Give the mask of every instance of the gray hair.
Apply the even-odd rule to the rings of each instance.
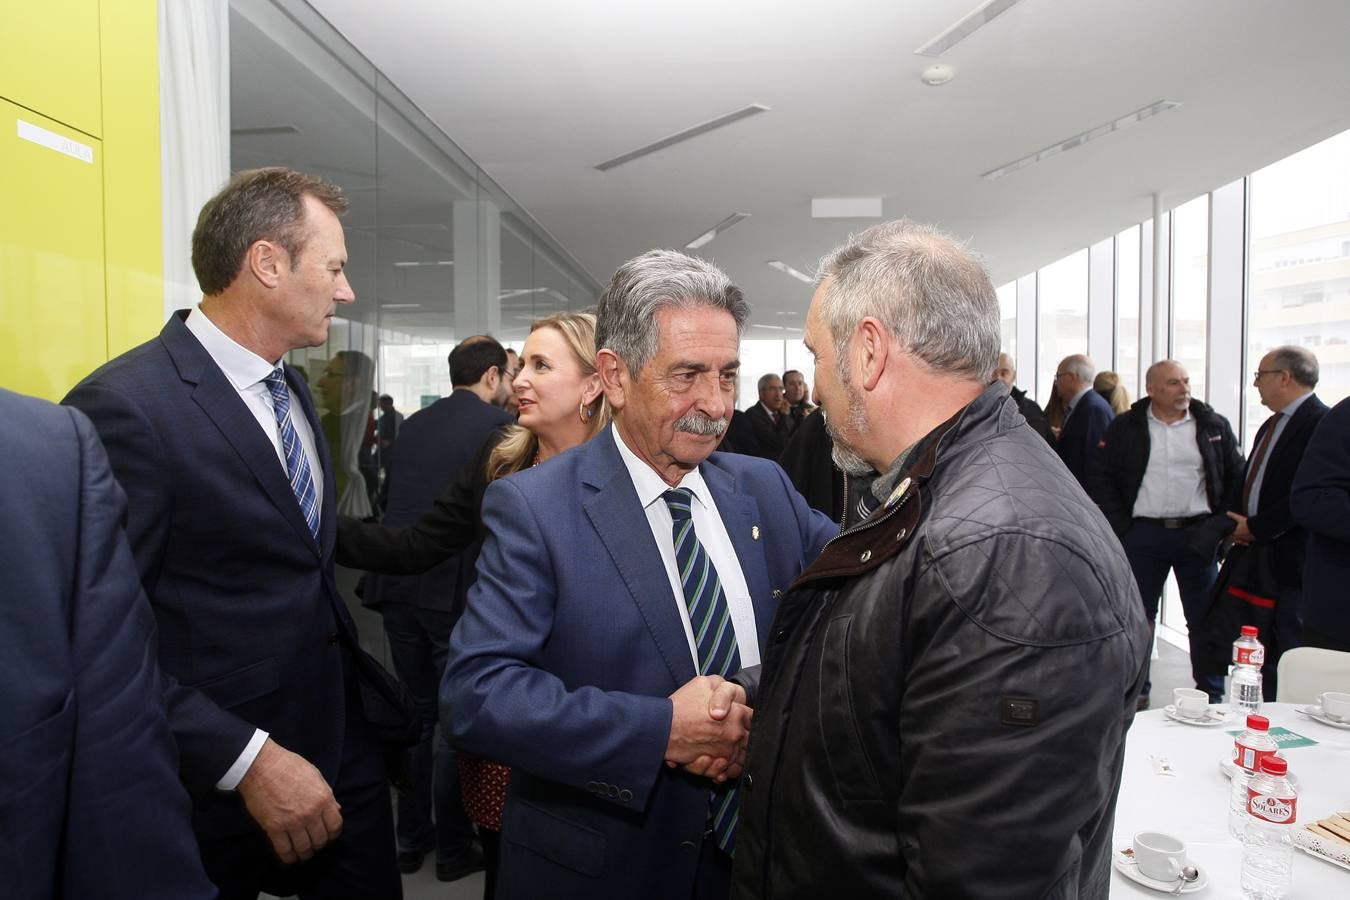
[[[776,373],[766,373],[759,378],[757,384],[757,390],[762,393],[770,384],[773,380],[777,379],[781,380]]]
[[[1276,368],[1287,370],[1296,383],[1309,388],[1315,388],[1319,380],[1320,372],[1318,360],[1312,352],[1303,347],[1291,345],[1284,345],[1269,351]]]
[[[1083,354],[1073,354],[1061,361],[1060,368],[1064,371],[1071,372],[1077,376],[1082,384],[1090,385],[1094,382],[1096,374],[1095,364],[1089,357]],[[1152,368],[1150,366],[1149,373],[1146,377],[1146,382],[1151,378]],[[1155,366],[1163,364],[1162,363],[1155,363]],[[1163,363],[1171,362],[1166,360]]]
[[[874,315],[904,344],[905,350],[935,370],[984,383],[996,367],[1001,343],[1001,324],[997,298],[989,276],[974,255],[959,240],[933,227],[903,219],[870,227],[821,259],[818,278],[833,280],[822,300],[821,315],[831,334],[841,361],[862,318]]]
[[[639,372],[658,351],[660,338],[655,316],[661,309],[707,307],[728,311],[735,322],[738,340],[750,309],[742,293],[721,270],[707,262],[673,250],[656,249],[646,252],[624,263],[618,268],[601,294],[596,307],[597,322],[596,349],[609,349],[623,359],[631,376],[637,378]]]

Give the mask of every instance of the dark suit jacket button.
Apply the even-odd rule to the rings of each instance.
[[[339,642],[339,637],[338,633],[334,632],[329,635],[328,640],[328,646],[337,646]]]
[[[599,785],[596,781],[592,781],[587,784],[586,789],[589,792],[596,793],[599,789]]]
[[[742,784],[747,791],[752,791],[754,787],[754,780],[752,775],[747,772],[742,779]]]
[[[619,789],[613,785],[607,785],[607,796],[612,799],[617,799],[619,796]]]
[[[697,847],[697,845],[694,841],[684,840],[686,841],[681,841],[679,846],[682,848],[692,849]]]
[[[623,802],[628,802],[632,800],[632,791],[625,789],[619,792],[618,798]]]

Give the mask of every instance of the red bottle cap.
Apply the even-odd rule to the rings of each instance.
[[[1247,718],[1247,728],[1260,731],[1268,731],[1269,727],[1269,718],[1258,714],[1250,714]]]
[[[1259,632],[1258,628],[1256,626],[1246,625],[1242,625],[1240,632],[1242,636],[1257,636]]]
[[[1260,764],[1260,768],[1262,772],[1273,775],[1282,776],[1286,775],[1288,771],[1288,765],[1287,760],[1277,756],[1271,755],[1261,759]]]

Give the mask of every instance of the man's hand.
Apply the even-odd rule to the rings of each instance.
[[[721,782],[739,777],[744,763],[746,743],[753,711],[743,703],[746,698],[743,688],[718,676],[699,676],[680,688],[671,698],[673,707],[672,724],[666,755],[667,764],[672,767],[682,765],[691,773]]]
[[[310,859],[314,852],[337,838],[341,832],[342,820],[334,795],[318,770],[304,758],[281,747],[268,738],[237,787],[251,817],[263,828],[282,862],[287,863]]]
[[[1236,523],[1236,528],[1229,537],[1237,544],[1247,545],[1253,543],[1256,539],[1248,527],[1248,517],[1232,512],[1227,512],[1226,515]]]

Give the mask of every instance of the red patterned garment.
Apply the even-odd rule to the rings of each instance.
[[[457,757],[465,811],[473,822],[480,827],[498,831],[502,830],[502,817],[505,798],[511,770],[503,765],[480,758],[461,753]]]

